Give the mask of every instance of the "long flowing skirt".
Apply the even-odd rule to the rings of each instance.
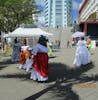
[[[26,65],[26,61],[29,59],[30,55],[29,51],[25,50],[24,52],[23,49],[20,53],[20,62],[19,69],[23,68],[26,69],[25,67]]]
[[[12,60],[11,58],[12,62],[15,62],[20,61],[20,53],[17,49],[17,51],[13,51],[12,54]]]
[[[48,60],[48,55],[45,53],[38,53],[35,57],[34,55],[33,64],[33,68],[31,74],[31,79],[41,81],[46,81],[48,78],[49,73]]]
[[[25,50],[26,51],[21,51],[20,54],[20,62],[21,64],[25,64],[26,62],[26,58],[27,60],[30,56],[30,55],[29,51]]]
[[[90,63],[91,59],[90,58],[90,54],[87,48],[85,47],[79,47],[81,48],[77,48],[74,61],[73,63],[76,67],[80,67],[81,65],[85,65],[89,63]]]
[[[48,79],[48,75],[47,77],[43,77],[38,71],[35,71],[37,70],[33,68],[31,72],[31,74],[30,79],[35,80],[42,81],[46,81]]]

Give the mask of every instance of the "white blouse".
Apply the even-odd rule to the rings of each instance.
[[[38,52],[41,52],[48,53],[49,49],[46,47],[38,43],[34,48],[34,50],[32,52],[33,55],[37,55]]]
[[[30,47],[28,46],[21,46],[21,50],[23,50],[23,51],[28,49]]]

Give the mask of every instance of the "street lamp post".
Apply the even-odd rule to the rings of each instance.
[[[61,26],[58,27],[59,31],[57,32],[59,32],[58,37],[59,35],[58,39],[58,44],[60,49],[61,45],[61,39],[62,31]]]
[[[1,59],[0,60],[3,61],[4,54],[3,56],[4,53],[4,49],[3,51],[4,47],[3,49],[4,45],[3,41],[4,33],[5,32],[1,32],[1,56],[0,54],[1,58],[0,56]]]

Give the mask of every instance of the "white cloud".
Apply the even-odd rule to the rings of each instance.
[[[44,5],[44,0],[36,0],[36,4],[39,5],[45,6]]]
[[[73,0],[73,10],[77,10],[79,7],[79,3]]]
[[[44,25],[45,21],[44,17],[44,13],[42,11],[42,13],[38,15],[38,26],[40,26]],[[39,5],[44,6],[44,0],[36,0],[36,4]]]
[[[38,16],[38,20],[40,23],[44,23],[45,19],[44,21],[44,16],[40,16],[39,18]]]

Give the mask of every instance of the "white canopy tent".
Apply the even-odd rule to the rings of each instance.
[[[34,46],[37,42],[40,35],[45,35],[43,36],[50,37],[54,35],[51,33],[49,33],[39,28],[24,28],[20,27],[16,29],[12,32],[8,34],[8,37],[11,38],[15,38],[15,37],[19,38],[23,38],[23,37],[27,38],[27,42],[29,46],[30,45],[33,49]]]
[[[9,33],[8,37],[31,37],[43,35],[46,36],[52,36],[54,34],[50,33],[49,33],[39,28],[22,28],[20,27],[18,28],[12,32],[10,33]]]
[[[81,37],[81,36],[85,36],[85,33],[84,32],[80,32],[78,31],[72,34],[72,38]]]

